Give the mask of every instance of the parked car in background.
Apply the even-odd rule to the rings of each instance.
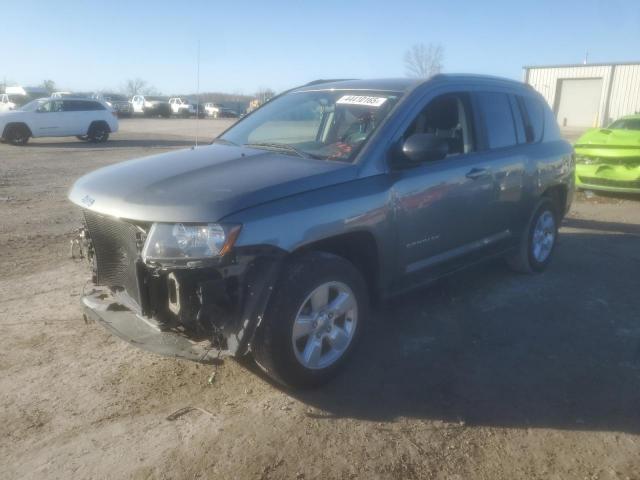
[[[205,118],[207,115],[205,109],[205,104],[200,102],[199,103],[197,99],[187,99],[187,100],[194,108],[196,117],[199,118]]]
[[[76,136],[80,139],[95,142],[105,142],[109,138],[109,134],[118,131],[118,120],[114,112],[103,102],[97,100],[82,98],[64,97],[66,98],[47,98],[35,100],[18,109],[0,113],[0,135],[2,139],[14,145],[25,145],[31,137],[51,137]]]
[[[615,192],[640,193],[640,113],[623,117],[615,121],[606,128],[593,129],[588,131],[579,138],[575,144],[576,160],[576,184],[577,188],[610,191]]]
[[[504,255],[515,271],[542,272],[551,261],[560,222],[570,207],[574,186],[573,148],[562,138],[554,116],[541,95],[520,82],[479,76],[437,75],[429,79],[356,80],[321,83],[300,87],[273,99],[223,133],[210,145],[111,165],[79,179],[70,190],[69,199],[84,210],[85,227],[76,240],[77,251],[88,259],[95,285],[82,296],[85,314],[135,345],[162,354],[209,362],[220,354],[240,356],[249,353],[271,378],[291,386],[312,386],[327,380],[343,365],[367,326],[370,299],[386,298],[426,284],[478,261]]]
[[[169,105],[171,106],[171,110],[172,114],[181,116],[188,117],[196,115],[196,110],[195,106],[186,100],[180,97],[173,97],[169,99]]]
[[[218,118],[220,110],[220,108],[217,104],[209,102],[204,104],[204,110],[207,116],[214,118]]]
[[[12,100],[8,94],[0,94],[0,112],[5,111],[12,110],[16,108],[16,103]]]
[[[169,103],[168,97],[163,96],[141,95],[134,95],[131,100],[131,103],[133,107],[133,113],[142,114],[146,116],[161,116],[168,119],[172,113],[172,109]]]
[[[103,101],[108,105],[116,112],[119,117],[124,117],[128,118],[132,117],[133,113],[133,107],[131,103],[125,95],[114,93],[104,92],[95,94],[91,97]]]
[[[35,99],[47,97],[48,95],[45,89],[37,87],[28,87],[10,86],[5,88],[5,93],[0,95],[0,112],[4,111],[13,110],[26,104]]]
[[[218,117],[223,118],[238,118],[239,116],[238,112],[229,108],[223,107],[219,107]]]

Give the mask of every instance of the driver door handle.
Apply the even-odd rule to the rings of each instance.
[[[488,169],[484,168],[473,168],[468,172],[467,172],[465,176],[470,179],[474,180],[488,176],[490,173]]]

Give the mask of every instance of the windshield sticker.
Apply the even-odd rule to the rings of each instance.
[[[364,106],[377,107],[381,107],[388,98],[384,97],[362,96],[354,95],[346,95],[337,100],[336,104],[360,105]]]

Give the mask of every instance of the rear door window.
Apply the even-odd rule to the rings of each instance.
[[[495,149],[513,146],[517,144],[516,128],[508,95],[506,93],[486,92],[480,92],[475,94],[476,100],[481,112],[487,141],[489,149]]]
[[[82,102],[75,100],[66,100],[62,103],[64,103],[64,111],[68,112],[72,112],[79,111],[83,110],[81,104]]]

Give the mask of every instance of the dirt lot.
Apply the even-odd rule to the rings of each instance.
[[[100,326],[83,322],[78,300],[88,276],[84,266],[68,261],[68,238],[80,215],[64,198],[73,180],[86,172],[122,160],[190,145],[195,126],[208,137],[223,128],[227,121],[125,120],[112,142],[98,147],[73,140],[38,140],[21,149],[0,144],[0,323],[4,337],[0,358],[0,473],[1,478],[165,478],[170,479],[219,478],[372,479],[376,478],[495,479],[534,478],[571,479],[640,479],[640,201],[630,198],[578,196],[564,226],[554,262],[543,276],[517,276],[498,263],[463,272],[426,290],[399,299],[375,312],[369,333],[349,368],[334,382],[319,391],[297,394],[281,391],[239,363],[227,359],[217,370],[212,386],[207,381],[214,368],[144,353],[109,335]],[[171,421],[166,417],[185,406],[197,408]]]

